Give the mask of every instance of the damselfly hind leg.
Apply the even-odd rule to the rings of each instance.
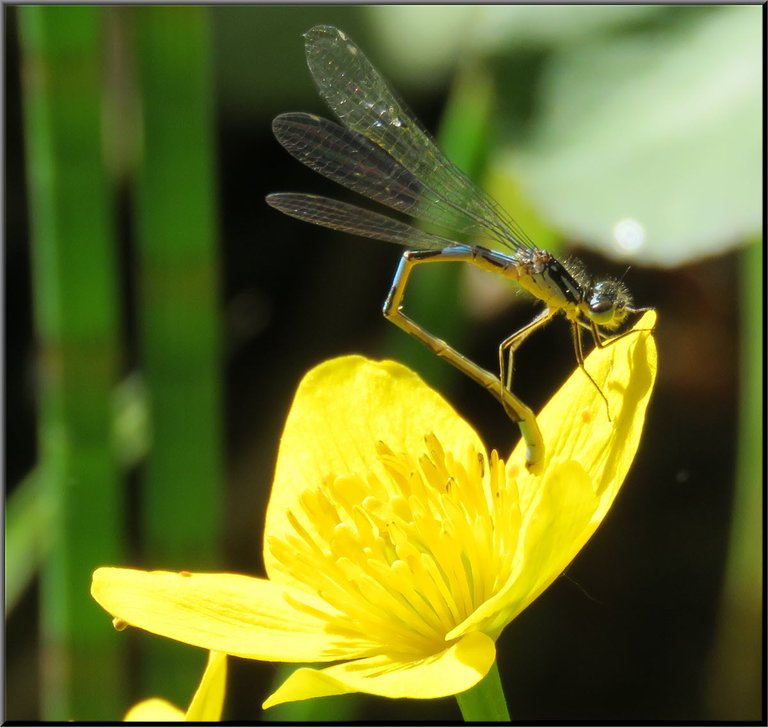
[[[586,368],[584,360],[580,326],[577,321],[572,321],[572,336],[575,355],[579,366],[599,393],[605,403],[608,420],[611,421],[611,417],[609,403],[607,398],[598,384]],[[605,347],[596,343],[600,348]]]
[[[389,292],[383,307],[383,313],[386,318],[421,342],[437,355],[450,363],[463,373],[486,389],[501,403],[509,417],[518,424],[523,438],[526,443],[526,467],[533,472],[539,471],[544,457],[544,443],[533,411],[504,386],[499,378],[474,363],[444,341],[430,333],[406,315],[402,309],[406,287],[413,268],[420,264],[436,262],[464,262],[477,265],[476,255],[470,248],[458,246],[441,250],[407,251],[402,255]]]

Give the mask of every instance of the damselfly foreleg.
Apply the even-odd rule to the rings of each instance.
[[[588,328],[597,347],[600,348],[606,348],[623,338],[633,333],[639,333],[647,330],[652,332],[656,329],[638,329],[630,328],[620,333],[616,333],[606,334],[601,332],[594,321],[590,321],[588,326],[580,321],[582,327]],[[635,308],[633,307],[625,309],[632,315],[644,313],[655,309],[652,307],[647,307]]]
[[[578,321],[571,321],[572,327],[572,336],[575,355],[579,366],[594,386],[604,401],[606,406],[606,410],[609,422],[611,420],[610,408],[608,400],[599,385],[588,371],[585,365],[581,335],[581,329]],[[593,330],[593,336],[595,337],[596,345],[600,348],[606,347],[599,342],[599,337]]]
[[[430,333],[406,315],[402,310],[405,292],[411,272],[416,265],[435,262],[463,262],[485,267],[474,249],[457,246],[440,250],[408,251],[403,254],[393,279],[392,285],[383,307],[383,313],[386,318],[421,342],[434,353],[450,363],[463,373],[489,391],[502,405],[510,418],[518,423],[522,436],[526,443],[526,465],[530,471],[537,471],[544,458],[544,443],[533,411],[503,385],[500,379],[488,371],[480,367],[441,339]]]
[[[579,365],[598,391],[605,402],[608,419],[611,420],[610,409],[607,398],[597,383],[587,370],[584,361],[581,333],[582,327],[590,331],[596,347],[602,349],[607,348],[626,336],[640,331],[631,328],[620,333],[609,335],[603,334],[593,320],[588,325],[580,321],[572,321],[572,335],[576,357]],[[630,314],[643,313],[653,309],[652,307],[634,308],[625,308]]]

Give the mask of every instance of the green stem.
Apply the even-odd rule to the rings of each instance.
[[[20,36],[23,58],[23,96],[31,229],[31,254],[36,335],[38,344],[39,441],[38,492],[48,515],[47,556],[41,571],[41,649],[44,654],[41,693],[43,719],[114,720],[125,701],[120,695],[125,682],[120,643],[109,626],[109,620],[89,595],[91,573],[98,565],[119,563],[122,556],[122,479],[112,446],[111,393],[117,379],[119,358],[119,311],[114,226],[109,180],[102,156],[102,70],[104,63],[103,9],[89,6],[28,6],[19,8]]]
[[[209,8],[155,6],[132,8],[136,34],[142,130],[141,164],[138,170],[135,200],[136,244],[138,263],[138,312],[141,365],[147,388],[152,442],[142,475],[142,544],[148,562],[167,568],[209,569],[219,563],[223,505],[223,472],[220,351],[213,89]],[[178,644],[154,640],[147,650],[145,689],[150,693],[160,691],[178,703],[188,699],[187,689],[198,679],[204,653],[180,649]]]
[[[492,667],[483,679],[468,691],[455,695],[465,722],[509,722],[510,718],[500,679],[497,662],[495,660]]]
[[[761,692],[764,681],[760,638],[763,606],[761,585],[763,564],[762,550],[763,474],[761,463],[764,443],[762,408],[764,389],[764,366],[761,334],[764,320],[763,241],[757,238],[740,253],[741,275],[741,316],[740,389],[737,472],[725,580],[721,597],[719,621],[710,658],[709,684],[706,692],[712,718],[749,721],[759,719],[761,708]]]

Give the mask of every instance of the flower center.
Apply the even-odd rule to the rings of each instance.
[[[434,434],[425,436],[425,452],[419,456],[395,453],[381,441],[377,446],[382,475],[330,475],[319,486],[303,492],[296,509],[287,514],[294,531],[286,537],[270,539],[269,546],[284,573],[325,600],[341,614],[339,627],[408,653],[430,653],[446,647],[444,635],[467,618],[482,603],[497,592],[510,575],[520,522],[517,486],[507,480],[504,463],[493,450],[489,461],[472,447],[461,460],[445,452]]]

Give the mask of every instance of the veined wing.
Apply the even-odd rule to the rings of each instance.
[[[457,214],[472,220],[502,245],[511,249],[533,246],[521,228],[491,197],[481,190],[443,154],[432,138],[394,93],[356,45],[341,31],[331,26],[312,27],[305,35],[305,49],[308,65],[321,95],[346,127],[366,137],[389,154],[417,179],[424,190],[429,190],[433,198],[438,198]]]
[[[299,193],[275,193],[266,196],[266,200],[271,206],[288,215],[304,221],[353,234],[393,243],[412,248],[438,250],[460,244],[450,239],[420,230],[408,224],[381,214],[334,199],[316,195]]]
[[[426,220],[442,227],[447,231],[488,237],[487,225],[479,223],[465,214],[459,214],[440,197],[424,186],[420,180],[383,149],[358,132],[316,115],[298,112],[282,114],[275,118],[272,125],[273,133],[282,146],[293,156],[311,169],[351,190],[417,219]]]

